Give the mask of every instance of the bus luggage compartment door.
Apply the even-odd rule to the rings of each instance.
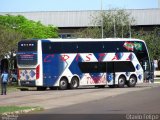
[[[115,80],[114,73],[107,73],[107,85],[114,85],[115,84]]]
[[[115,75],[114,66],[114,62],[107,62],[106,65],[106,74],[107,78],[106,76],[107,81],[107,85],[115,85]]]

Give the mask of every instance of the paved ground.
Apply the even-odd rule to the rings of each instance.
[[[52,109],[47,109],[44,111],[34,113],[20,116],[18,116],[18,119],[23,120],[35,119],[36,120],[54,120],[52,119],[59,120],[160,120],[160,94],[159,96],[160,88],[160,84],[142,84],[144,85],[140,85],[135,88],[127,88],[119,89],[121,88],[111,89],[107,88],[103,89],[82,89],[66,91],[46,91],[41,93],[45,93],[45,95],[43,95],[43,99],[48,96],[50,96],[46,102],[47,102],[46,106],[50,105],[50,107],[46,107],[46,108],[50,108]],[[40,103],[44,103],[41,101],[37,102]],[[53,95],[52,97],[49,95]]]
[[[136,92],[130,92],[128,93],[115,96],[108,97],[98,100],[91,101],[74,105],[54,109],[50,109],[43,112],[41,113],[50,114],[131,114],[129,113],[136,114],[144,114],[142,113],[148,114],[152,114],[150,113],[156,114],[160,114],[160,87],[157,87],[153,88]]]
[[[131,92],[145,90],[153,88],[156,88],[160,86],[160,84],[141,84],[134,88],[117,88],[113,89],[109,88],[98,89],[92,88],[88,89],[86,88],[82,88],[75,90],[67,90],[63,91],[57,90],[39,91],[23,91],[15,92],[11,93],[6,96],[0,96],[0,106],[10,105],[29,106],[39,106],[44,108],[45,109],[50,109],[64,107],[78,104],[83,103],[101,100],[105,98],[105,99],[109,97],[110,98],[119,95]]]

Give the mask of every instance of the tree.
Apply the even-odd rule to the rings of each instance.
[[[22,37],[22,34],[14,30],[1,25],[0,26],[0,43],[1,41],[0,48],[0,60],[5,59],[3,58],[7,58],[8,60],[7,64],[6,65],[8,66],[3,66],[3,65],[2,63],[1,69],[2,71],[5,67],[5,69],[9,67],[9,69],[13,69],[14,67],[14,62],[12,62],[16,59],[15,58],[13,55],[16,53],[17,49],[17,45],[18,41],[20,41]]]
[[[103,23],[103,32],[104,30],[103,36],[104,38],[115,37],[129,37],[129,35],[131,31],[131,24],[133,24],[135,20],[133,19],[135,18],[130,17],[130,14],[124,10],[118,9],[114,9],[105,11],[99,13],[98,16],[93,16],[93,18],[92,23],[93,23],[95,27],[90,27],[84,30],[81,30],[77,32],[77,37],[84,37],[97,38],[101,38],[101,27]]]
[[[15,53],[15,52],[17,48],[17,45],[18,41],[22,38],[22,34],[14,30],[1,25],[0,26],[0,43],[1,41],[0,48],[0,54],[1,58],[5,58],[3,57],[10,55],[12,51],[13,52]]]
[[[42,24],[39,21],[37,22],[30,20],[26,19],[25,17],[20,15],[16,16],[10,15],[0,15],[0,24],[7,27],[11,29],[15,29],[17,31],[22,33],[23,34],[23,38],[26,39],[37,38],[35,39],[41,38],[39,39],[46,38],[54,38],[58,37],[58,31],[57,33],[58,29],[57,28],[51,25],[46,26]]]
[[[77,33],[76,31],[76,37],[81,38],[100,38],[101,36],[100,37],[101,33],[99,32],[101,32],[99,28],[97,27],[90,27],[83,30],[79,30]]]
[[[20,15],[16,16],[10,15],[0,15],[0,43],[1,41],[0,48],[0,59],[2,59],[7,56],[9,59],[8,58],[9,63],[13,63],[12,62],[13,58],[13,54],[16,53],[17,49],[17,43],[22,39],[31,39],[33,38],[38,39],[49,38],[53,38],[58,37],[58,29],[55,27],[51,25],[46,26],[42,24],[39,22],[34,22],[36,21],[29,20],[24,17]],[[11,64],[10,64],[10,66],[14,66]]]
[[[150,56],[152,60],[157,59],[155,60],[160,59],[160,28],[158,27],[157,27],[152,30],[154,31],[147,31],[141,30],[133,33],[133,37],[136,38],[144,40],[146,42],[149,52]]]
[[[143,31],[145,30],[136,31],[133,29],[131,29],[131,24],[133,25],[135,21],[134,18],[131,17],[129,13],[124,10],[118,9],[112,9],[114,10],[110,10],[104,11],[99,13],[98,16],[94,16],[92,22],[95,26],[96,27],[91,27],[84,29],[86,30],[81,30],[76,33],[77,37],[84,38],[99,38],[103,37],[100,35],[102,34],[101,29],[102,22],[103,24],[104,38],[114,37],[123,38],[123,37],[126,38],[130,37],[145,40],[146,44],[147,44],[150,56],[152,60],[155,59],[160,59],[160,28],[156,28],[152,30],[154,31]],[[132,32],[132,37],[131,35]]]
[[[58,29],[55,27],[54,27],[51,25],[46,26],[40,23],[41,22],[37,22],[30,20],[26,19],[25,17],[20,15],[16,16],[10,15],[0,15],[0,42],[4,44],[1,44],[0,47],[0,55],[2,59],[5,55],[16,51],[17,47],[17,42],[21,40],[22,38],[25,39],[30,39],[34,38],[36,39],[41,38],[39,39],[46,38],[53,38],[58,37],[58,32],[57,34]]]

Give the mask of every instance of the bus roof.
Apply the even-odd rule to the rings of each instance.
[[[54,38],[50,38],[46,39],[39,39],[42,40],[47,40],[53,42],[91,42],[89,41],[93,42],[94,40],[94,42],[101,41],[139,41],[144,42],[144,40],[137,39],[133,38],[104,38],[102,39],[98,38],[100,39],[88,38],[80,38],[68,39]]]
[[[46,41],[51,42],[97,42],[102,41],[100,42],[107,41],[129,41],[134,42],[135,41],[144,42],[144,40],[137,39],[133,38],[102,38],[104,39],[100,38],[97,39],[93,38],[73,38],[69,39],[55,38],[49,38],[45,39],[24,39],[21,41],[28,41],[26,40],[37,41],[41,41],[42,40],[48,42]]]

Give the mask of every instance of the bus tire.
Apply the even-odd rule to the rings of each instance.
[[[118,87],[120,88],[124,88],[124,86],[126,82],[126,80],[124,76],[120,76],[118,80]]]
[[[75,89],[79,87],[79,79],[77,77],[73,77],[71,80],[70,87],[71,89]]]
[[[61,78],[60,82],[59,83],[59,89],[62,90],[66,90],[68,87],[68,82],[66,78]]]
[[[137,83],[137,79],[136,76],[132,75],[129,79],[128,83],[127,81],[127,86],[130,87],[135,87],[136,83]]]

